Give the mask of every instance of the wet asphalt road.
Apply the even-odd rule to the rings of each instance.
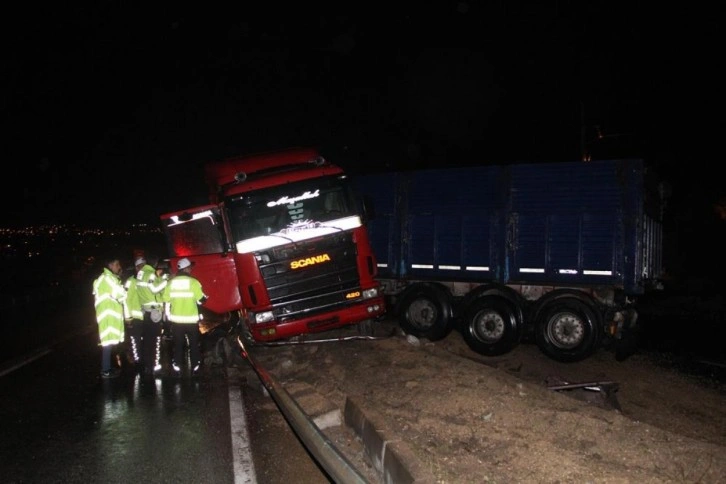
[[[312,459],[270,400],[258,391],[259,381],[250,386],[238,372],[223,365],[205,367],[202,376],[194,378],[143,378],[120,360],[123,370],[120,377],[108,380],[100,379],[100,352],[92,312],[86,307],[50,311],[23,311],[3,321],[4,337],[0,341],[0,471],[3,483],[116,483],[138,482],[169,483],[328,483],[329,479]],[[238,407],[233,415],[229,407]]]
[[[3,482],[234,482],[233,472],[227,383],[222,375],[199,379],[145,379],[129,371],[116,379],[102,380],[99,376],[99,353],[93,331],[76,337],[40,358],[0,378],[0,420],[3,424],[0,434]]]

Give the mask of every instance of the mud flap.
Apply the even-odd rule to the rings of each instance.
[[[638,315],[635,310],[626,311],[624,324],[620,331],[619,337],[615,342],[615,357],[616,361],[620,362],[625,360],[629,357],[636,353],[639,339],[639,327],[637,323]]]
[[[638,333],[636,328],[632,328],[627,330],[624,330],[620,339],[616,340],[615,345],[615,357],[616,361],[620,362],[625,360],[629,357],[636,353],[638,344]]]

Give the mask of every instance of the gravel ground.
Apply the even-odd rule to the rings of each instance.
[[[724,386],[711,377],[690,375],[666,358],[642,352],[618,363],[610,352],[600,351],[583,362],[563,364],[549,359],[533,345],[523,344],[502,357],[485,357],[471,352],[456,331],[440,341],[432,342],[403,334],[393,322],[384,321],[378,329],[379,333],[393,336],[374,340],[343,340],[355,334],[342,331],[333,335],[338,341],[269,347],[253,347],[250,352],[283,384],[306,383],[343,409],[347,397],[381,417],[388,432],[410,448],[411,452],[436,483],[527,482],[639,482],[718,483],[726,481],[726,411]],[[553,390],[552,385],[595,383],[594,390],[579,389]]]

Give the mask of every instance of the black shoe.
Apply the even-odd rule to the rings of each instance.
[[[120,375],[119,371],[115,369],[105,371],[101,371],[101,378],[105,379],[109,379],[116,378]]]

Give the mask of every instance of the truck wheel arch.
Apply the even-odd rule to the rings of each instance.
[[[452,329],[454,320],[452,296],[448,289],[440,284],[432,283],[416,283],[406,288],[397,300],[394,312],[398,315],[399,325],[404,332],[420,338],[424,338],[434,341],[442,339],[448,335]]]

